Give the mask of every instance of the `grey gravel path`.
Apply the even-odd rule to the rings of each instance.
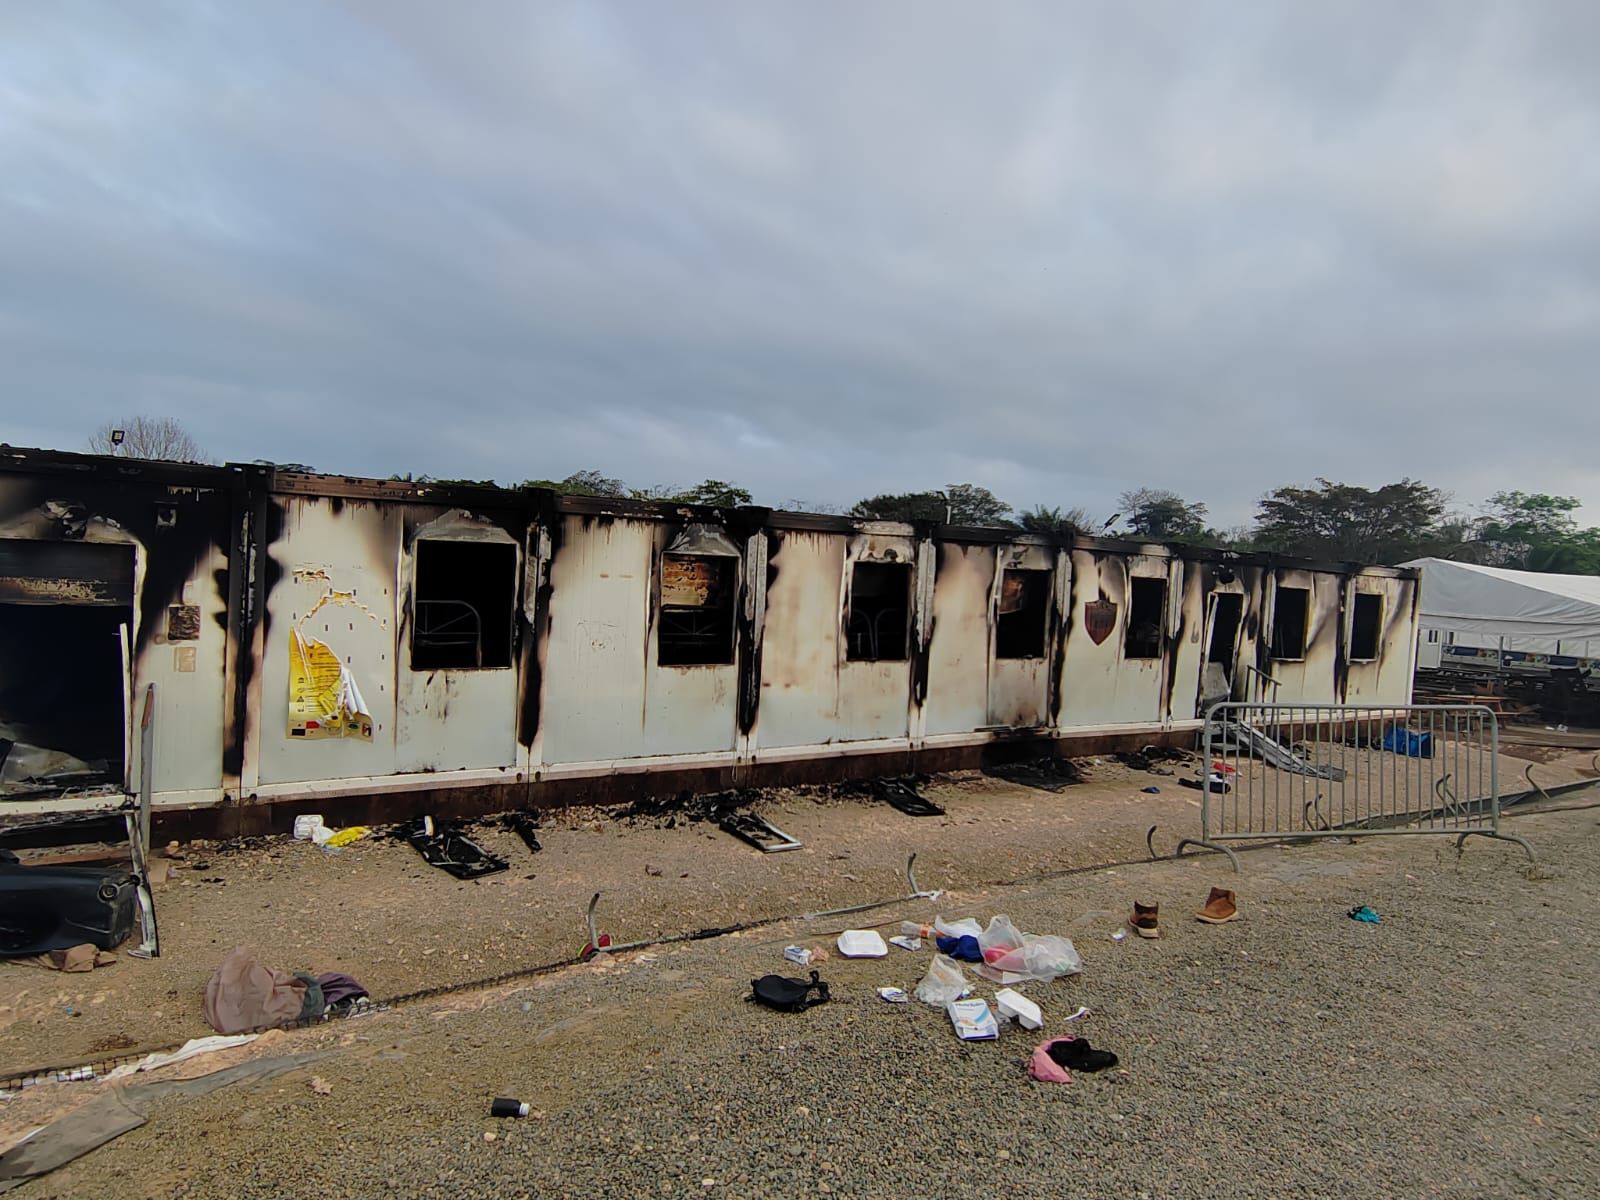
[[[1049,1033],[1081,1002],[1095,1013],[1077,1029],[1122,1056],[1122,1070],[1051,1087],[1028,1081],[1023,1068],[1036,1036],[1010,1028],[996,1044],[959,1044],[940,1011],[883,1004],[873,986],[916,983],[928,955],[825,964],[837,1002],[794,1017],[742,1004],[751,976],[785,968],[778,951],[795,930],[702,943],[573,970],[522,988],[470,995],[292,1037],[284,1049],[343,1037],[346,1051],[317,1070],[333,1093],[319,1096],[300,1077],[160,1108],[149,1126],[22,1192],[24,1196],[148,1195],[201,1197],[842,1196],[885,1197],[1579,1197],[1600,1195],[1600,1074],[1595,1070],[1600,978],[1600,810],[1522,818],[1515,828],[1538,843],[1544,866],[1529,879],[1515,850],[1474,843],[1460,860],[1447,844],[1427,839],[1270,849],[1249,855],[1236,879],[1216,857],[1129,868],[957,898],[938,906],[949,915],[1009,913],[1022,928],[1073,936],[1087,964],[1082,977],[1024,989],[1045,1008]],[[1160,901],[1167,934],[1158,942],[1110,940],[1133,897]],[[1190,918],[1213,881],[1238,888],[1244,920],[1212,928]],[[500,1093],[527,1099],[543,1115],[515,1123],[487,1119],[488,1099]],[[1344,912],[1360,902],[1380,911],[1382,926],[1357,925]]]

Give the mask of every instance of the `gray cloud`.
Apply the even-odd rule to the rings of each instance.
[[[345,4],[25,4],[0,7],[0,437],[73,447],[102,419],[137,410],[180,416],[220,456],[306,461],[328,470],[525,478],[593,466],[640,483],[735,477],[772,503],[796,496],[847,503],[865,493],[972,479],[1012,500],[1110,509],[1122,488],[1153,483],[1208,501],[1221,522],[1243,521],[1263,490],[1321,475],[1372,485],[1411,474],[1475,502],[1501,486],[1574,492],[1600,506],[1592,459],[1600,412],[1589,393],[1600,359],[1600,84],[1591,66],[1600,13],[1594,4],[966,4],[636,5],[349,0]]]

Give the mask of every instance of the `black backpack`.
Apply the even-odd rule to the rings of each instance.
[[[752,999],[776,1010],[787,1012],[800,1012],[814,1005],[829,1001],[829,985],[819,979],[819,973],[813,970],[808,981],[771,974],[752,981]]]

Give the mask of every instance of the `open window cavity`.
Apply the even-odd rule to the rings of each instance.
[[[1276,590],[1271,641],[1271,657],[1276,660],[1301,661],[1305,655],[1310,592],[1307,588],[1279,586]]]
[[[911,585],[911,566],[903,563],[856,562],[853,567],[846,624],[846,652],[848,661],[904,661],[907,657]]]
[[[1383,598],[1379,595],[1368,593],[1357,593],[1354,597],[1348,656],[1351,662],[1371,662],[1379,657],[1380,634],[1382,621]]]
[[[1163,646],[1167,580],[1136,577],[1130,580],[1128,615],[1124,641],[1124,657],[1130,659],[1152,659],[1161,657]]]
[[[1244,596],[1236,593],[1216,593],[1213,597],[1213,614],[1207,658],[1208,663],[1231,669],[1242,617]]]
[[[1041,658],[1045,655],[1048,610],[1052,572],[1044,569],[1007,569],[1003,571],[997,618],[995,652],[996,658],[1007,659]]]
[[[661,666],[726,665],[734,662],[734,644],[737,558],[732,556],[670,553],[663,555],[660,576],[660,599],[657,660]]]
[[[411,649],[411,669],[419,671],[447,669],[501,669],[511,667],[517,582],[517,550],[513,544],[496,542],[423,540],[416,542]]]

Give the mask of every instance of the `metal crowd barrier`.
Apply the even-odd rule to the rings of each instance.
[[[1535,852],[1525,839],[1501,832],[1497,716],[1480,705],[1416,705],[1356,706],[1223,702],[1207,711],[1199,745],[1203,753],[1201,835],[1178,845],[1198,845],[1227,854],[1237,871],[1238,862],[1226,842],[1280,838],[1349,838],[1354,836],[1439,834],[1456,836],[1458,849],[1468,836],[1479,835],[1517,843],[1532,861]]]

